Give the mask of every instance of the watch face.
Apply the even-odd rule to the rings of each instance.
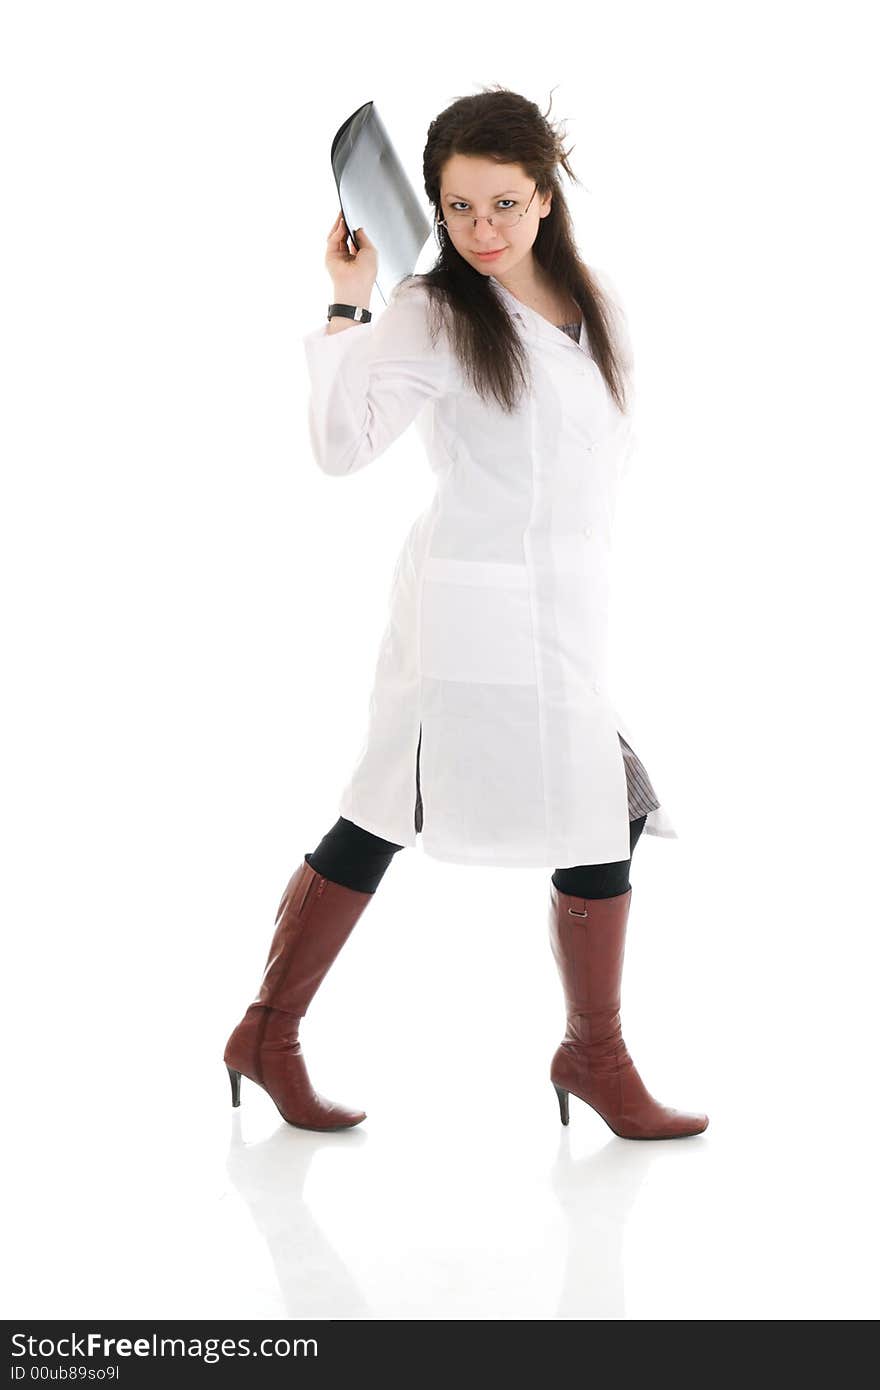
[[[374,104],[370,100],[353,113],[336,132],[331,147],[331,163],[346,227],[353,244],[358,246],[352,228],[363,225],[378,251],[377,289],[386,305],[394,285],[414,271],[421,252],[431,233],[431,222],[424,199],[420,198],[407,176]]]

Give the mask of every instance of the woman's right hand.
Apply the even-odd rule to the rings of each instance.
[[[360,248],[353,252],[349,251],[347,243],[348,239],[342,211],[340,211],[328,237],[325,264],[333,282],[335,301],[368,307],[373,285],[376,279],[378,267],[378,257],[376,249],[363,228],[355,228]]]

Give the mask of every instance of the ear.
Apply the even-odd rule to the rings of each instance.
[[[539,209],[539,217],[543,218],[549,214],[552,204],[552,192],[546,195],[546,199],[541,202]]]

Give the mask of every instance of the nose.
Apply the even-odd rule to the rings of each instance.
[[[481,219],[473,230],[473,236],[480,249],[495,249],[500,247],[500,239],[499,232],[488,223],[485,219]]]

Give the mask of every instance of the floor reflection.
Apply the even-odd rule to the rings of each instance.
[[[322,1135],[283,1124],[266,1140],[250,1143],[243,1142],[240,1113],[235,1111],[225,1169],[235,1190],[247,1206],[271,1256],[287,1315],[296,1319],[319,1318],[366,1319],[373,1314],[347,1266],[313,1218],[303,1195],[306,1179],[314,1156],[326,1145],[344,1143],[359,1146],[367,1142],[367,1135],[351,1130]]]
[[[610,1320],[626,1319],[624,1240],[635,1202],[649,1170],[659,1164],[698,1159],[705,1145],[701,1135],[679,1139],[631,1141],[612,1136],[598,1151],[578,1160],[571,1157],[571,1139],[567,1127],[560,1137],[558,1157],[549,1174],[552,1189],[566,1219],[567,1249],[557,1319]]]

